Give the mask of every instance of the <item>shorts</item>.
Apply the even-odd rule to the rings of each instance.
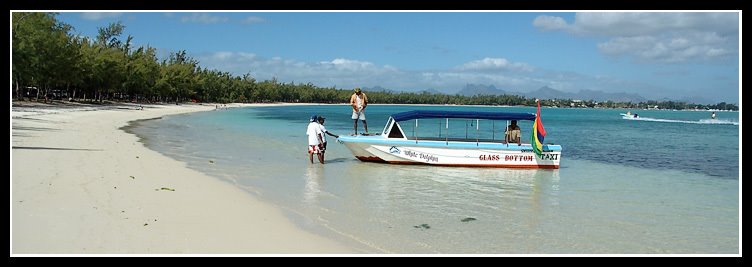
[[[364,121],[366,120],[364,111],[362,110],[359,112],[353,111],[351,118],[352,119],[354,120],[359,119]]]
[[[321,150],[320,151],[319,145],[309,145],[308,152],[310,154],[320,154]]]

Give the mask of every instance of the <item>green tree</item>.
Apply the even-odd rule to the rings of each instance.
[[[72,50],[75,46],[69,33],[71,26],[56,20],[56,13],[24,12],[12,13],[12,60],[12,77],[14,81],[16,98],[21,97],[21,85],[37,87],[37,99],[42,91],[46,92],[52,86],[68,83],[69,66],[76,56]]]

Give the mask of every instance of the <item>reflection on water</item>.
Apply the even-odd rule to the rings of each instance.
[[[328,228],[336,229],[339,234],[353,240],[369,240],[366,245],[384,252],[407,253],[478,253],[478,248],[497,247],[498,239],[509,233],[510,227],[520,230],[540,232],[541,222],[552,205],[558,205],[559,170],[540,170],[481,168],[457,168],[415,165],[398,165],[355,162],[334,170],[333,165],[319,166],[309,166],[306,171],[306,183],[302,198],[305,205],[318,205],[321,209],[305,209],[306,216],[326,222]],[[423,224],[430,225],[429,229],[420,230],[415,227]],[[474,244],[470,246],[464,246],[467,250],[458,249],[457,244]],[[463,221],[466,217],[476,219]]]
[[[317,199],[321,192],[320,187],[320,183],[322,178],[323,170],[323,165],[317,164],[310,164],[306,170],[305,181],[305,187],[303,195],[303,203],[314,206],[317,204]]]

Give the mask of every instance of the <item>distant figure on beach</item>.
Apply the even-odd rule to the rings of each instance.
[[[715,112],[712,112],[711,117],[711,119],[716,119],[716,115]]]
[[[505,144],[510,142],[514,143],[515,141],[518,145],[521,145],[520,134],[520,128],[517,124],[517,120],[512,120],[510,125],[508,126],[505,134],[505,138],[504,142]]]
[[[357,135],[357,124],[358,119],[362,121],[365,132],[365,134],[368,134],[367,125],[364,110],[366,108],[368,100],[366,94],[362,92],[360,88],[356,87],[353,94],[350,99],[350,103],[353,109],[352,116],[354,123],[354,134]]]
[[[332,133],[327,130],[324,125],[325,121],[325,117],[321,116],[318,116],[317,120],[319,125],[321,138],[323,142],[321,143],[323,144],[320,150],[322,163],[325,158],[325,152],[327,148],[327,142],[325,134],[338,138],[339,136]]]
[[[139,105],[139,110],[143,110],[143,106],[141,105]]]
[[[316,154],[319,160],[322,164],[324,163],[323,154],[321,153],[321,149],[323,145],[323,140],[321,140],[323,135],[320,127],[317,121],[317,116],[313,115],[310,120],[310,122],[307,128],[308,142],[308,150],[310,161],[313,164],[313,155]]]

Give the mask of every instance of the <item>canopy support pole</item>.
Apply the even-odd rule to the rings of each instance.
[[[476,119],[476,146],[479,146],[479,119]]]

